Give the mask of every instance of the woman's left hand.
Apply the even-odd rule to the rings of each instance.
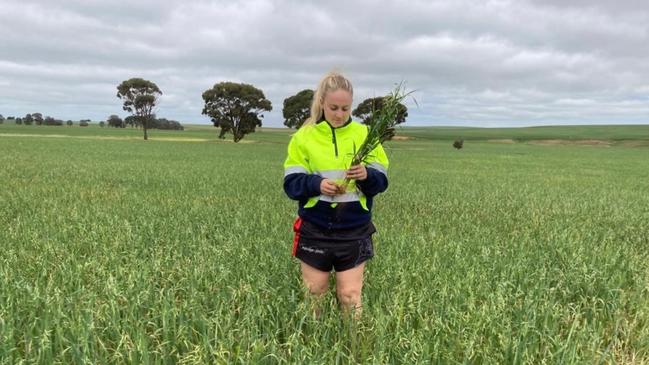
[[[367,171],[365,166],[361,164],[357,165],[355,165],[350,168],[346,173],[346,178],[353,179],[353,180],[362,181],[366,179],[367,177]]]

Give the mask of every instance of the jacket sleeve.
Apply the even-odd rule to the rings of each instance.
[[[308,159],[301,147],[298,133],[291,138],[288,148],[288,155],[284,165],[284,190],[288,197],[294,200],[298,200],[302,201],[312,197],[320,195],[320,185],[323,178],[318,175],[310,173]]]
[[[389,163],[384,150],[380,143],[370,154],[366,162],[367,177],[366,180],[356,182],[357,187],[367,196],[371,197],[385,191],[388,187],[388,183],[387,172]]]

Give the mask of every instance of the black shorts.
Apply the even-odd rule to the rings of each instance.
[[[292,254],[305,263],[319,270],[328,272],[334,269],[338,272],[353,268],[370,259],[374,256],[371,235],[376,231],[371,222],[361,227],[345,230],[326,231],[298,217],[293,227],[295,234]]]

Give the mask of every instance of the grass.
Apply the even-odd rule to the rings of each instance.
[[[485,128],[463,127],[437,127],[433,128],[419,127],[404,127],[399,130],[399,135],[411,136],[418,138],[438,140],[452,140],[456,139],[473,140],[511,139],[520,142],[535,140],[594,140],[617,141],[637,140],[649,142],[649,125],[588,125],[586,126],[548,126],[517,128]]]
[[[649,160],[643,147],[511,144],[473,140],[457,151],[445,140],[427,140],[436,133],[427,130],[413,140],[388,142],[386,149],[391,161],[390,189],[376,200],[374,218],[379,231],[375,237],[376,258],[369,263],[364,294],[364,318],[355,324],[339,315],[333,295],[328,296],[323,318],[313,320],[300,283],[298,266],[290,256],[291,226],[296,206],[282,193],[282,165],[289,134],[279,131],[264,131],[245,137],[254,143],[236,144],[216,140],[216,129],[176,132],[153,131],[147,143],[136,130],[0,125],[0,176],[4,186],[0,196],[0,294],[0,363],[357,363],[530,363],[649,363],[649,271],[646,266],[649,225]],[[40,134],[67,134],[70,138],[44,138]],[[93,139],[110,135],[116,139]]]

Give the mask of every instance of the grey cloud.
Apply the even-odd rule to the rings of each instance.
[[[281,126],[281,106],[283,99],[305,88],[314,88],[322,73],[337,67],[354,81],[357,100],[387,92],[395,83],[405,79],[423,101],[410,112],[409,124],[528,125],[538,123],[586,123],[603,121],[640,122],[647,113],[643,108],[649,88],[649,5],[638,1],[470,1],[328,1],[188,1],[21,1],[8,0],[0,10],[0,86],[0,114],[24,114],[25,105],[62,118],[106,118],[106,111],[122,112],[114,91],[117,84],[128,77],[145,77],[157,83],[164,92],[158,114],[189,122],[208,122],[201,114],[201,93],[217,82],[227,80],[251,83],[261,88],[273,103],[274,111],[266,115],[265,125]]]

